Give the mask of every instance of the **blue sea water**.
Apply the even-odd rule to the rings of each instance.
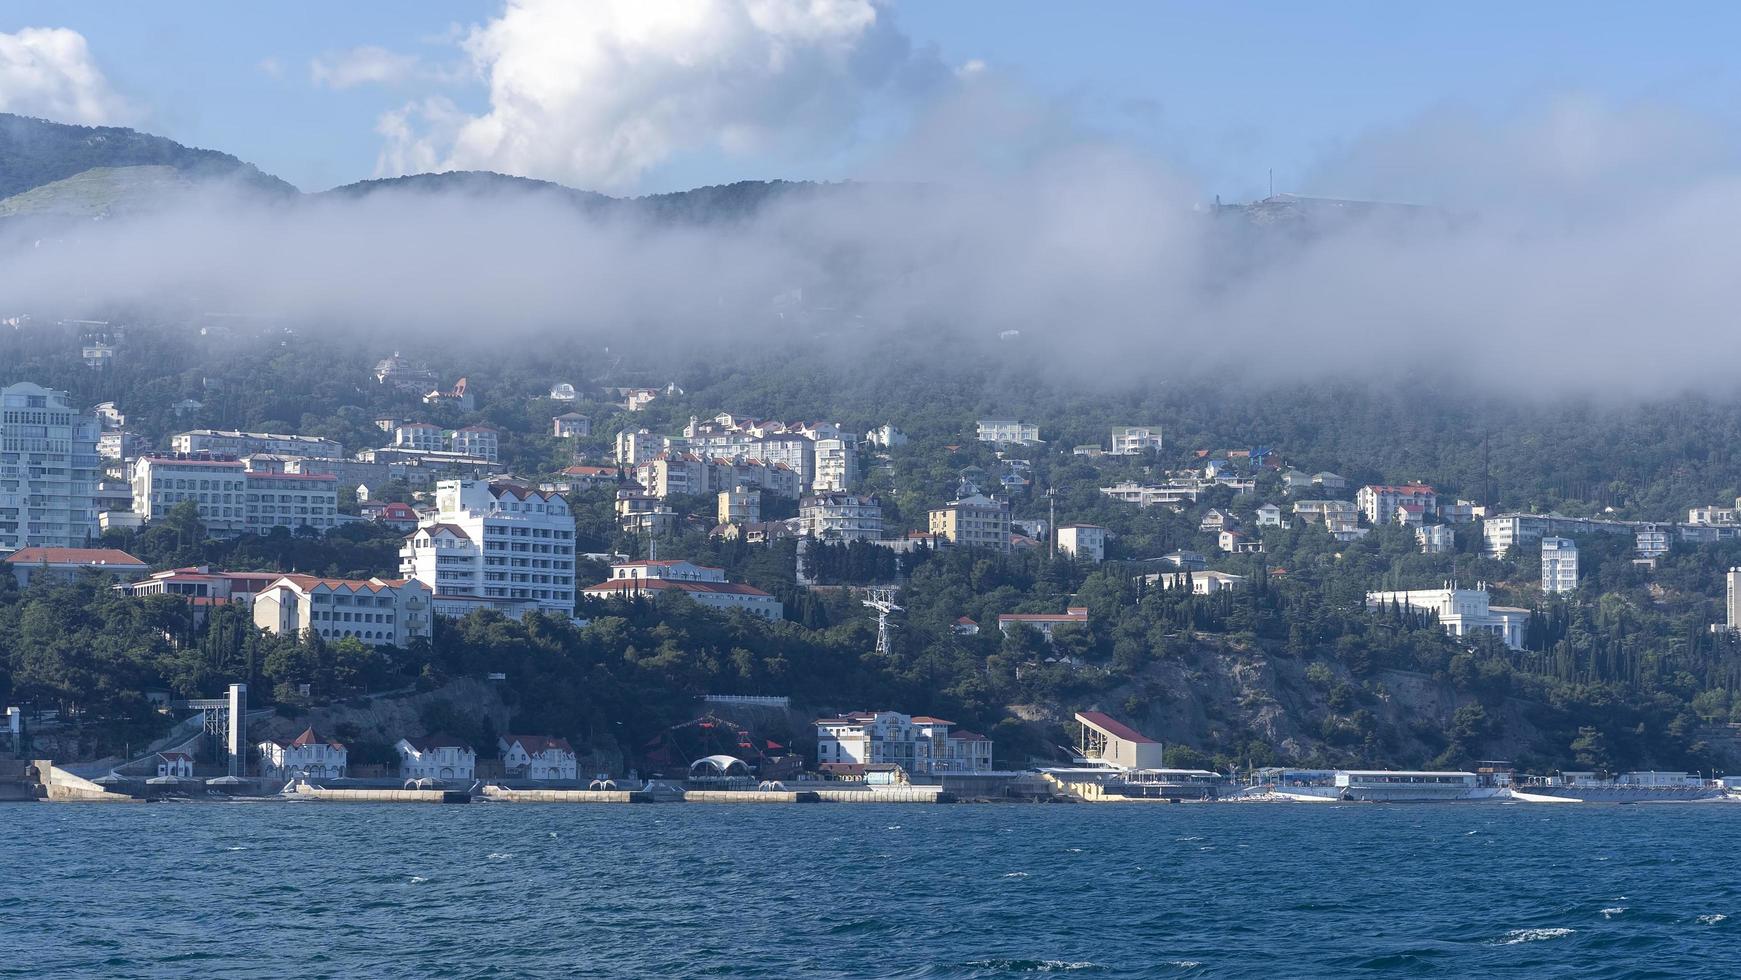
[[[1726,977],[1741,974],[1741,806],[1317,805],[1048,806],[1026,805],[471,805],[211,803],[132,806],[21,804],[0,808],[0,976],[211,977],[814,977],[987,978],[1053,973],[1098,977],[1343,977],[1347,976]]]

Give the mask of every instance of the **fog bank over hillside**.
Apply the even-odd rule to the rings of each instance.
[[[1672,140],[1645,147],[1636,132],[1662,137],[1654,115],[1555,105],[1487,134],[1461,119],[1452,136],[1422,126],[1337,151],[1310,181],[1349,193],[1402,165],[1424,208],[1343,209],[1333,205],[1216,212],[1211,192],[1154,159],[1100,139],[1058,140],[1014,167],[951,164],[925,174],[925,153],[907,149],[889,178],[776,196],[748,213],[716,221],[662,220],[632,208],[581,208],[557,191],[384,189],[367,194],[268,199],[234,188],[178,200],[170,208],[47,231],[35,224],[0,229],[0,310],[81,312],[146,308],[271,314],[348,331],[382,329],[493,340],[552,329],[664,344],[729,336],[748,346],[804,342],[818,331],[844,334],[873,349],[881,336],[909,336],[915,327],[988,338],[1016,329],[1025,349],[1087,379],[1166,379],[1220,372],[1237,384],[1440,368],[1507,391],[1612,391],[1631,396],[1731,386],[1734,321],[1729,257],[1741,246],[1741,167],[1693,129],[1693,160]],[[1486,152],[1517,157],[1517,187],[1494,207],[1483,204],[1505,162],[1468,163]],[[1645,186],[1650,154],[1676,158],[1663,183]]]

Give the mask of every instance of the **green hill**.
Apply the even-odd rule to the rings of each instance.
[[[0,112],[0,198],[7,198],[99,168],[169,167],[188,180],[232,178],[265,192],[288,195],[298,193],[294,186],[226,153],[184,146],[169,139],[124,128],[71,125]]]

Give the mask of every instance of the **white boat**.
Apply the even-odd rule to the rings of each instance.
[[[1696,775],[1682,772],[1653,772],[1626,772],[1614,778],[1603,778],[1592,772],[1562,772],[1555,776],[1528,778],[1513,787],[1513,797],[1524,802],[1638,803],[1679,803],[1723,799],[1723,788]]]
[[[1251,785],[1234,796],[1239,799],[1308,802],[1409,802],[1500,801],[1507,798],[1509,790],[1502,780],[1489,773],[1453,771],[1264,769],[1257,772]]]

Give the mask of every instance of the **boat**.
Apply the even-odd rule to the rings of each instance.
[[[1256,801],[1333,802],[1428,802],[1501,801],[1509,797],[1509,774],[1488,772],[1388,770],[1322,770],[1267,768],[1254,773],[1251,783],[1231,798]]]
[[[1554,776],[1525,778],[1514,785],[1511,797],[1522,802],[1558,803],[1563,802],[1604,803],[1666,803],[1695,802],[1722,799],[1725,793],[1723,787],[1688,772],[1625,772],[1614,778],[1603,777],[1594,772],[1562,772]]]

